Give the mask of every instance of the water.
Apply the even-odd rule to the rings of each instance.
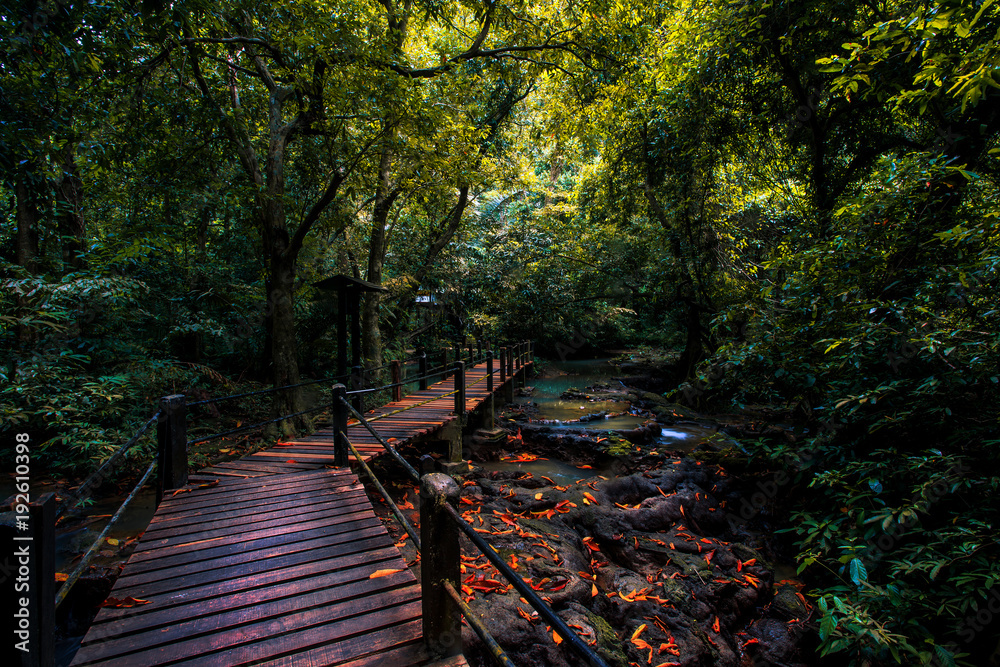
[[[549,426],[556,428],[568,428],[597,430],[632,429],[643,423],[649,418],[630,414],[580,423],[572,421],[586,415],[601,412],[617,413],[631,411],[626,386],[614,378],[621,370],[608,359],[551,362],[543,377],[536,378],[533,384],[535,388],[531,398],[537,405],[538,411],[533,421],[554,420]],[[715,428],[703,426],[693,423],[683,423],[662,427],[660,436],[654,444],[658,448],[679,452],[689,452],[708,440],[721,444],[731,440],[719,434]],[[622,400],[608,400],[591,402],[583,399],[562,399],[560,395],[572,388],[582,393],[622,393]],[[610,385],[609,389],[587,392],[586,388],[595,385]],[[556,478],[546,472],[540,472],[550,477]]]
[[[75,557],[88,549],[120,506],[125,497],[114,496],[100,500],[84,509],[85,517],[99,517],[93,522],[66,532],[60,532],[57,527],[56,544],[56,568],[58,572],[69,572],[75,566],[72,562]],[[148,484],[132,501],[125,511],[105,537],[119,540],[121,544],[143,532],[151,520],[155,511],[155,489]],[[100,548],[101,552],[112,553],[99,553],[94,562],[99,565],[113,565],[126,560],[117,555],[118,547],[104,543]]]
[[[608,359],[592,360],[552,362],[543,377],[536,378],[533,383],[535,389],[531,398],[538,406],[537,420],[551,420],[571,423],[552,423],[552,427],[581,428],[594,430],[631,429],[642,424],[644,419],[634,415],[624,415],[581,423],[572,421],[587,415],[601,412],[616,413],[629,411],[631,405],[626,401],[625,386],[613,377],[621,371]],[[597,384],[609,384],[612,388],[603,392],[622,392],[623,400],[588,401],[584,399],[562,399],[560,395],[572,388],[586,394],[585,388]]]
[[[693,424],[677,424],[661,428],[661,436],[657,442],[657,446],[676,451],[689,452],[699,445],[710,439],[717,443],[722,442],[722,436],[718,435],[716,429]]]
[[[540,459],[536,461],[518,463],[501,461],[487,461],[475,464],[487,472],[498,471],[511,471],[531,473],[535,477],[547,476],[559,485],[566,485],[573,484],[580,480],[600,475],[607,477],[614,476],[610,468],[583,468],[557,460]]]

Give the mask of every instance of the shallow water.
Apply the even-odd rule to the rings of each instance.
[[[719,435],[715,429],[694,424],[676,424],[670,426],[666,426],[661,429],[661,436],[657,442],[657,447],[663,447],[676,451],[689,452],[707,440],[711,439],[715,442],[721,442],[724,436]]]
[[[518,463],[501,461],[488,461],[475,464],[488,472],[497,471],[513,471],[530,473],[535,477],[547,476],[557,484],[562,485],[572,484],[580,480],[599,475],[609,477],[613,475],[610,469],[600,468],[587,469],[578,467],[558,460],[540,459],[536,461]]]
[[[598,383],[609,384],[624,389],[623,384],[611,378],[620,370],[607,359],[552,362],[544,377],[535,378],[532,383],[535,388],[531,400],[537,404],[538,409],[537,420],[571,421],[567,424],[552,423],[552,427],[583,428],[593,430],[632,429],[644,422],[641,417],[625,415],[581,423],[572,421],[587,415],[600,412],[625,412],[631,406],[625,401],[609,401],[565,400],[559,397],[571,388],[584,392],[585,388]]]
[[[647,418],[630,414],[582,423],[570,421],[596,412],[628,412],[632,406],[626,401],[608,401],[564,400],[560,398],[561,394],[572,388],[584,393],[585,388],[597,384],[607,384],[624,390],[626,386],[613,377],[620,374],[619,368],[608,359],[590,360],[551,362],[544,377],[536,378],[533,383],[535,388],[531,400],[537,404],[538,412],[535,420],[558,420],[569,423],[546,423],[552,427],[596,430],[631,429],[643,424]],[[712,428],[693,424],[677,424],[662,427],[660,438],[654,443],[656,447],[681,452],[689,452],[710,438],[715,442],[731,441]]]
[[[96,502],[85,508],[84,513],[86,517],[102,517],[87,525],[64,533],[56,532],[56,567],[58,572],[68,572],[73,566],[71,562],[76,556],[89,548],[124,500],[124,496],[114,496]],[[148,485],[140,491],[105,537],[119,540],[123,543],[128,539],[135,537],[145,530],[152,518],[155,511],[155,489]],[[106,564],[115,560],[98,557],[98,562]],[[105,544],[100,549],[116,551],[116,547]]]

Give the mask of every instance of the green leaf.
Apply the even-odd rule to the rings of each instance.
[[[850,576],[855,585],[861,586],[862,582],[867,583],[867,571],[862,562],[859,558],[854,558],[850,564]]]

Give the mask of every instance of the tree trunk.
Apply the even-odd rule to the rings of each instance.
[[[268,292],[271,377],[275,387],[294,385],[300,382],[294,312],[295,268],[299,247],[292,247],[287,229],[286,213],[284,206],[284,166],[285,150],[292,128],[282,123],[281,101],[272,93],[270,112],[270,139],[265,168],[267,188],[260,210],[264,256],[269,258],[270,274],[266,283]],[[275,417],[300,412],[305,409],[301,388],[277,392],[273,408]],[[302,416],[280,423],[283,435],[290,435],[299,430],[310,430],[311,422]]]
[[[366,278],[369,282],[380,284],[386,249],[385,231],[390,209],[399,193],[398,189],[390,192],[391,167],[392,155],[388,142],[382,149],[380,158],[378,180],[372,216],[367,272]],[[382,365],[382,344],[379,323],[379,313],[380,293],[367,293],[364,299],[361,325],[362,329],[362,354],[366,368],[375,368]],[[391,141],[393,133],[386,140]]]
[[[702,342],[704,331],[700,317],[700,307],[694,298],[685,299],[687,307],[686,340],[686,345],[678,364],[678,369],[682,372],[685,379],[693,377],[695,366],[704,358],[704,351]]]
[[[38,238],[38,202],[35,194],[26,182],[26,175],[21,175],[16,184],[15,190],[17,213],[17,237],[16,241],[17,263],[31,273],[37,272]]]
[[[37,198],[32,190],[26,182],[26,176],[22,173],[16,182],[15,189],[17,216],[17,231],[16,242],[17,264],[23,267],[29,273],[33,274],[37,273],[38,237],[37,229],[38,217]],[[31,344],[37,339],[37,332],[33,327],[23,324],[19,321],[16,327],[16,338],[23,347]],[[17,298],[18,311],[24,313],[29,306],[28,301],[20,294]]]
[[[86,265],[84,257],[85,247],[85,221],[83,215],[83,186],[77,172],[73,145],[69,143],[64,151],[62,164],[63,176],[56,189],[58,200],[57,204],[59,227],[62,245],[63,272],[83,270]]]
[[[268,282],[270,311],[271,373],[274,386],[278,387],[298,384],[300,380],[294,314],[294,260],[289,261],[288,257],[275,255],[271,262],[271,276]],[[277,393],[274,408],[275,417],[299,412],[305,409],[301,388]],[[310,422],[301,416],[282,423],[282,435],[290,435],[299,430],[309,430]]]

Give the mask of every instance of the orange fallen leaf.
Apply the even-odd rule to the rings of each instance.
[[[716,616],[714,620],[712,625],[712,629],[717,633],[721,632],[720,631],[720,622],[718,616]]]
[[[400,569],[379,569],[369,575],[369,579],[373,579],[382,577],[403,571]]]
[[[536,493],[534,497],[536,501],[537,500],[541,500],[543,496],[543,494],[541,493]]]
[[[647,630],[647,624],[641,624],[635,631],[631,637],[631,641],[635,642],[634,641],[639,638],[643,631]]]
[[[563,639],[562,638],[557,632],[553,631],[552,632],[553,640],[557,645],[562,643]]]
[[[131,596],[121,599],[109,597],[100,604],[99,607],[116,608],[129,608],[141,605],[150,604],[150,600],[139,599]]]
[[[399,509],[414,509],[414,505],[407,500],[408,492],[404,494],[402,500],[398,504]]]
[[[64,573],[55,573],[55,581],[59,582],[63,582],[68,580],[68,574]]]
[[[201,489],[214,487],[219,485],[219,479],[215,479],[210,482],[194,486],[190,486],[183,488],[175,490],[171,496],[172,498],[180,493],[189,492],[193,490]]]
[[[635,638],[630,641],[641,650],[649,649],[649,654],[647,659],[647,663],[651,664],[652,660],[653,651],[653,647],[644,640]],[[642,629],[644,629],[646,625],[642,625]]]

